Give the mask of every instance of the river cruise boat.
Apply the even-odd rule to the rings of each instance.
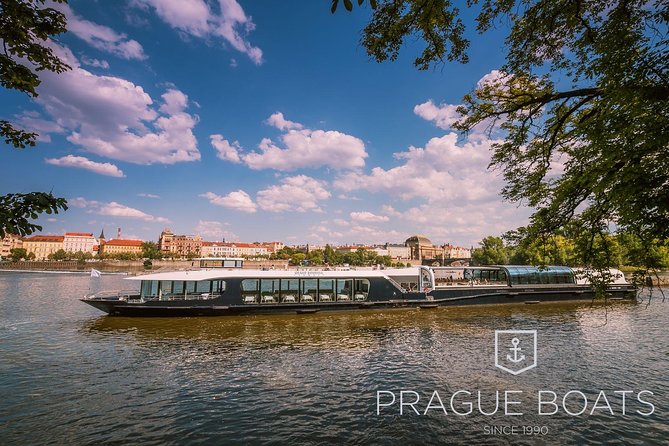
[[[107,291],[84,296],[83,301],[111,315],[128,316],[205,316],[280,313],[306,314],[321,311],[396,308],[402,307],[427,308],[461,305],[523,303],[593,299],[593,291],[580,271],[560,266],[536,267],[522,266],[458,267],[432,267],[424,266],[395,269],[322,269],[256,270],[239,268],[241,262],[228,262],[206,259],[200,264],[206,268],[197,270],[156,273],[126,278],[139,286],[133,291]],[[607,294],[610,298],[619,299],[632,297],[634,289],[619,270],[610,270],[613,279]]]

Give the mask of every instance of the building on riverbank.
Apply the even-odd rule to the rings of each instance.
[[[167,255],[173,254],[176,257],[201,256],[203,239],[198,235],[175,235],[168,227],[161,232],[159,239],[159,248],[162,254]]]
[[[12,249],[22,248],[23,242],[22,238],[20,236],[13,234],[6,234],[0,241],[0,258],[8,258],[11,254]]]
[[[50,254],[52,254],[59,250],[64,250],[64,236],[40,235],[36,235],[23,240],[23,247],[27,252],[28,254],[33,253],[36,260],[46,260]]]
[[[127,254],[140,255],[143,251],[143,240],[119,239],[111,239],[113,240],[106,241],[100,245],[100,254],[107,255],[129,253]]]
[[[99,244],[98,240],[94,237],[92,233],[74,232],[66,232],[63,239],[63,249],[65,252],[72,253],[80,252],[94,254],[94,247]]]

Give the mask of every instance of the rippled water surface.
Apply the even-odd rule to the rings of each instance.
[[[126,288],[121,277],[25,273],[0,273],[0,444],[512,444],[667,444],[669,437],[669,303],[656,298],[649,304],[552,304],[412,310],[347,312],[332,314],[169,319],[111,318],[77,300],[84,294],[101,289]],[[494,367],[494,331],[505,329],[538,330],[538,366],[516,377]],[[585,414],[568,416],[562,408],[553,416],[538,416],[536,398],[538,390],[552,390],[560,397],[574,389],[590,398]],[[406,406],[400,416],[398,404],[377,411],[377,391],[389,391],[399,397],[401,390],[417,392],[419,416]],[[492,426],[529,426],[544,427],[545,435],[532,436],[488,433]],[[504,416],[504,390],[521,391],[511,396],[522,404],[509,406],[509,411],[523,411],[523,416]],[[466,401],[475,403],[472,415],[458,416],[450,409],[451,394],[463,389],[454,409],[464,411]],[[496,390],[501,393],[498,413],[488,417],[478,412],[476,394],[480,390],[484,412],[494,410]],[[652,416],[639,415],[651,407],[638,402],[635,395],[644,389],[653,393],[643,397],[655,406]],[[603,390],[614,414],[602,406],[589,414],[598,395]],[[447,408],[424,411],[435,390]],[[629,390],[625,416],[616,390]],[[579,411],[579,397],[568,399],[569,411]]]

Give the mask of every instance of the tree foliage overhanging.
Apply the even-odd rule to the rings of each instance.
[[[505,41],[506,63],[489,82],[479,84],[476,90],[465,96],[459,110],[462,116],[455,128],[466,133],[477,126],[486,126],[490,134],[503,138],[494,144],[490,167],[502,170],[506,183],[502,193],[506,199],[527,204],[534,209],[529,225],[516,233],[528,241],[568,231],[577,237],[591,255],[590,263],[607,262],[595,258],[595,253],[607,253],[608,231],[630,234],[647,250],[669,238],[669,3],[662,0],[468,0],[467,8],[477,8],[476,29],[481,34],[499,25],[510,27]],[[375,61],[395,60],[406,38],[418,36],[426,46],[414,64],[420,69],[426,69],[447,61],[467,62],[468,39],[461,11],[452,0],[381,0],[369,3],[374,13],[362,33],[361,44]],[[332,11],[337,10],[338,0],[332,0]],[[344,1],[347,10],[353,9],[351,1]]]
[[[45,70],[58,73],[71,68],[56,56],[46,43],[49,38],[66,31],[66,18],[62,13],[52,8],[46,7],[46,0],[0,0],[0,86],[7,89],[14,89],[34,97],[38,95],[36,90],[40,83],[38,73]],[[0,238],[4,237],[5,233],[28,235],[43,228],[29,221],[37,218],[41,212],[54,213],[67,209],[66,201],[44,192],[33,192],[25,194],[12,194],[0,196]],[[38,134],[15,128],[11,122],[0,119],[0,137],[4,139],[5,143],[19,149],[35,145]],[[51,0],[57,3],[66,3],[66,0]]]

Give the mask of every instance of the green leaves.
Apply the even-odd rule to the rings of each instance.
[[[34,97],[38,95],[36,89],[40,83],[38,73],[44,70],[60,73],[70,69],[68,65],[54,54],[52,49],[46,45],[46,40],[66,31],[66,18],[61,12],[45,6],[47,0],[1,0],[0,5],[0,40],[2,44],[2,53],[0,53],[0,87],[17,90]],[[8,121],[0,121],[0,137],[4,138],[6,143],[18,148],[23,148],[36,145],[37,134],[16,129]],[[58,3],[66,3],[66,0],[54,0]]]
[[[0,239],[9,233],[24,236],[29,235],[36,231],[40,231],[42,227],[31,222],[30,219],[36,220],[40,213],[44,212],[57,214],[61,210],[68,210],[66,199],[60,198],[56,198],[50,193],[34,192],[25,194],[9,194],[4,196],[0,196]]]

